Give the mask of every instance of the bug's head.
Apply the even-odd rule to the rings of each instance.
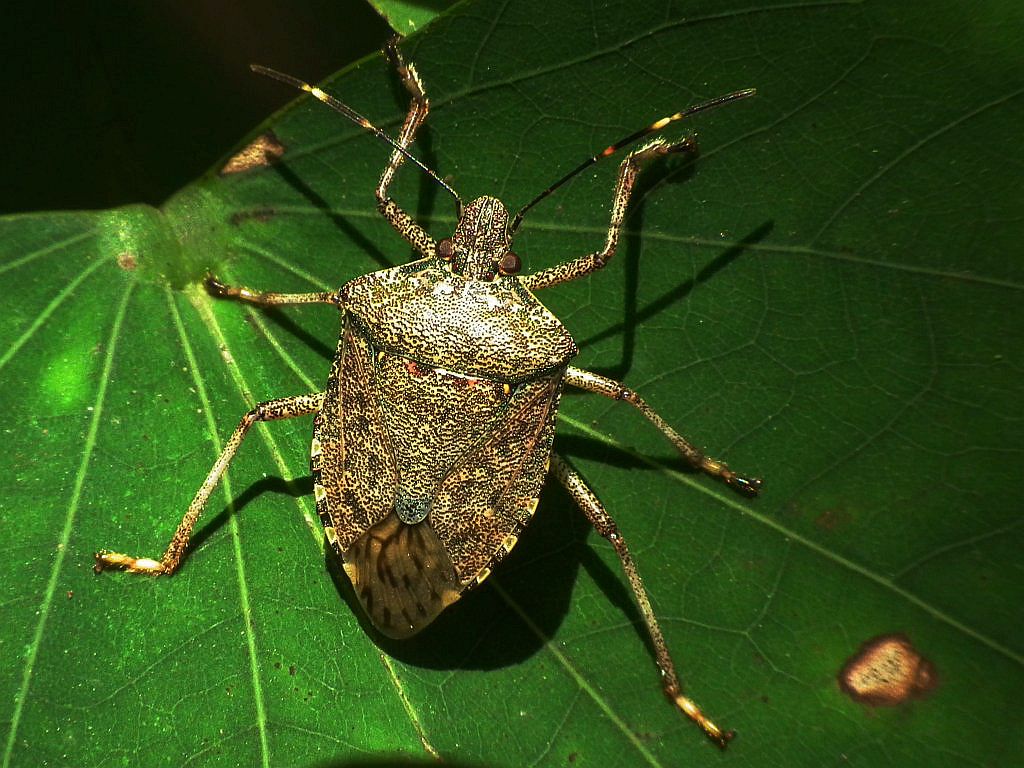
[[[509,214],[503,204],[494,197],[484,196],[474,200],[465,206],[452,237],[441,240],[437,247],[438,256],[448,262],[452,271],[468,279],[490,281],[501,275],[515,275],[521,270],[520,259],[510,250],[511,242],[508,228]]]

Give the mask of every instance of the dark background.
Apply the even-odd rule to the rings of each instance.
[[[381,47],[389,35],[387,24],[365,3],[322,0],[282,3],[265,0],[146,0],[142,2],[115,1],[91,4],[64,2],[5,8],[0,39],[5,67],[0,86],[4,105],[0,142],[3,152],[3,183],[0,187],[0,213],[41,210],[104,208],[134,202],[158,204],[210,167],[256,125],[298,94],[283,86],[249,72],[249,62],[262,63],[314,82]]]

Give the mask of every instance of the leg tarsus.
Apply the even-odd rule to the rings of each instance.
[[[143,573],[153,575],[161,575],[167,572],[162,562],[148,558],[135,558],[127,555],[106,550],[100,550],[94,554],[95,561],[93,569],[96,574],[108,569],[119,569],[132,573]]]
[[[733,489],[750,498],[757,497],[763,485],[763,479],[738,474],[732,470],[723,462],[704,456],[698,468],[710,475],[719,477]]]
[[[721,749],[725,749],[734,738],[736,734],[732,729],[723,731],[703,714],[695,702],[691,699],[685,696],[678,689],[673,693],[666,688],[665,692],[670,701],[681,711],[701,728],[707,737]]]
[[[697,140],[696,135],[692,134],[675,143],[669,144],[665,147],[665,153],[680,154],[687,154],[694,158],[699,154],[699,146]]]
[[[204,286],[209,294],[216,297],[221,298],[229,297],[233,296],[238,289],[234,288],[222,282],[211,272],[207,272],[204,278]]]

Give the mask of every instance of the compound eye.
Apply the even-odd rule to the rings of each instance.
[[[500,274],[508,276],[518,274],[521,270],[522,266],[521,261],[517,255],[513,252],[509,251],[502,256],[498,263],[498,270]]]
[[[437,256],[446,261],[450,261],[453,257],[455,252],[454,245],[451,238],[444,238],[437,243]]]

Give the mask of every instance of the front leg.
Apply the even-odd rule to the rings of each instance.
[[[757,495],[762,483],[760,479],[741,475],[734,472],[723,462],[707,456],[688,440],[676,432],[669,424],[634,391],[614,380],[579,368],[568,367],[564,381],[572,386],[616,400],[628,402],[636,408],[663,434],[668,438],[686,461],[694,468],[721,479],[733,488],[747,496],[752,497]]]
[[[231,298],[262,307],[323,303],[340,307],[340,300],[335,292],[318,292],[298,294],[262,291],[257,291],[241,286],[231,286],[222,282],[212,274],[208,273],[204,281],[204,285],[209,293],[218,298]]]
[[[652,159],[679,152],[696,153],[696,140],[692,137],[687,137],[678,143],[670,144],[659,138],[631,152],[620,165],[618,177],[613,197],[612,211],[604,249],[533,274],[521,277],[521,282],[532,291],[577,279],[604,267],[615,254],[623,222],[636,180],[643,165]]]
[[[434,257],[436,253],[436,244],[429,234],[413,220],[411,216],[388,196],[387,190],[397,170],[405,161],[405,155],[396,150],[392,154],[376,189],[378,209],[395,230],[425,257]],[[422,82],[413,64],[407,64],[397,45],[397,37],[388,42],[385,53],[395,69],[403,85],[409,93],[411,98],[409,109],[398,142],[403,149],[408,149],[420,127],[425,121],[429,112],[429,101],[425,93]]]

